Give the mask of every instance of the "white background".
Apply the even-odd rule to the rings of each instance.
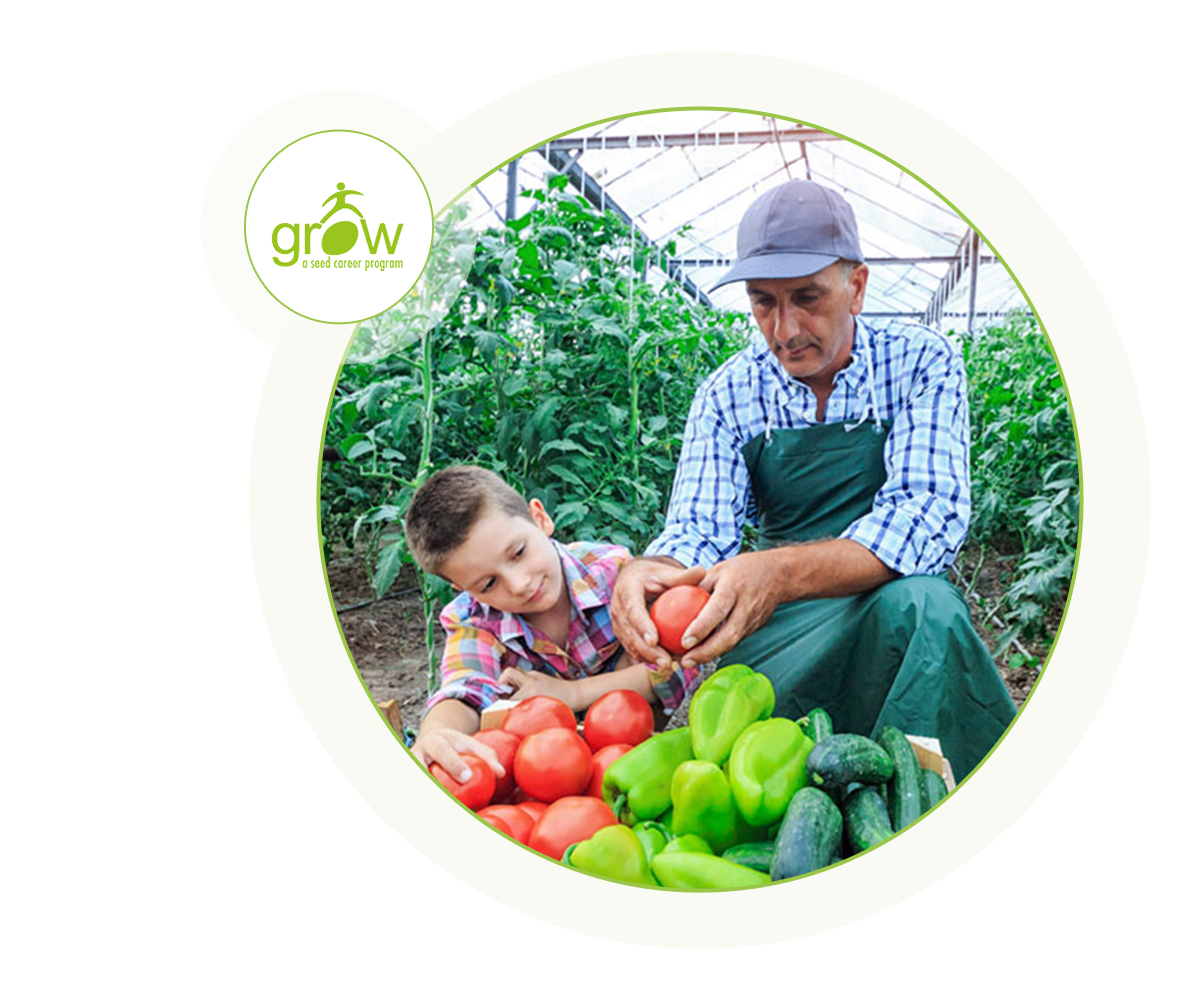
[[[358,994],[363,992],[530,995],[531,983],[582,997],[689,990],[703,996],[848,991],[857,978],[901,996],[1185,992],[1194,887],[1196,673],[1194,606],[1195,319],[1175,309],[1194,284],[1191,96],[1195,18],[1175,4],[1143,3],[1127,18],[1055,13],[1044,3],[973,9],[960,4],[786,7],[739,21],[728,4],[664,9],[615,2],[601,9],[489,8],[474,22],[463,7],[394,15],[388,6],[209,7],[191,16],[156,7],[57,9],[53,23],[18,13],[11,35],[24,40],[5,61],[8,122],[4,279],[17,316],[6,327],[8,594],[0,726],[4,767],[3,978],[14,995]],[[659,51],[713,49],[805,59],[888,89],[947,121],[1005,166],[1056,219],[1105,292],[1135,370],[1150,439],[1155,520],[1146,589],[1124,665],[1094,726],[1047,793],[985,852],[919,896],[859,924],[790,944],[697,953],[612,944],[530,920],[432,868],[364,803],[331,763],[291,697],[263,625],[250,559],[246,512],[250,437],[271,350],[236,324],[211,287],[199,247],[200,200],[219,152],[254,115],[295,94],[336,86],[393,96],[443,128],[492,97],[585,61]],[[1112,386],[1113,407],[1136,407],[1133,386]]]

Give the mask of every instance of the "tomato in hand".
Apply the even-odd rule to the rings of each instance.
[[[489,729],[476,732],[473,737],[493,749],[505,771],[504,775],[495,779],[496,786],[491,801],[502,801],[510,795],[515,787],[515,780],[513,776],[513,761],[520,742],[520,738],[501,729]]]
[[[494,819],[502,821],[508,828],[512,837],[523,844],[527,843],[535,821],[529,813],[515,805],[492,805],[478,811],[478,815],[490,822]]]
[[[592,775],[585,794],[590,796],[601,797],[603,776],[609,765],[619,757],[633,748],[629,743],[614,743],[605,746],[593,754]]]
[[[551,804],[531,832],[528,846],[556,860],[560,860],[570,845],[588,839],[600,829],[618,823],[615,814],[602,800],[586,796],[570,796],[562,798]]]
[[[654,721],[652,707],[642,695],[630,690],[615,690],[602,695],[589,709],[585,717],[583,735],[592,751],[597,751],[606,746],[618,743],[636,745],[652,736]],[[629,669],[643,669],[638,666]]]
[[[518,787],[535,798],[548,803],[563,797],[582,793],[590,780],[592,768],[591,753],[585,741],[572,730],[554,727],[534,733],[523,740],[514,759],[514,773]]]
[[[362,841],[367,847],[367,882],[385,882],[389,885],[424,887],[428,885],[429,862],[385,822],[378,822],[362,835]]]
[[[657,598],[650,609],[650,617],[658,633],[660,647],[675,655],[680,656],[687,652],[681,641],[686,630],[707,603],[711,595],[706,591],[693,585],[682,585],[670,588]]]
[[[473,754],[461,754],[461,758],[471,771],[471,778],[464,782],[458,782],[440,765],[436,763],[430,765],[430,774],[464,805],[473,810],[486,806],[491,799],[495,788],[495,779],[491,768]]]
[[[457,880],[454,875],[447,875],[444,868],[438,868],[431,860],[430,865],[430,888],[439,892],[474,892],[473,888]]]
[[[521,701],[511,710],[505,720],[502,729],[521,738],[552,727],[562,727],[574,732],[576,728],[576,720],[573,712],[564,702],[549,696],[539,695]]]

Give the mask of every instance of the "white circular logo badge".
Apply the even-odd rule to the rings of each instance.
[[[261,171],[247,199],[244,226],[246,248],[255,272],[268,292],[286,308],[308,319],[333,324],[352,324],[389,310],[414,286],[426,263],[432,246],[433,218],[431,202],[420,175],[401,152],[374,136],[351,130],[328,130],[299,138],[278,152]]]

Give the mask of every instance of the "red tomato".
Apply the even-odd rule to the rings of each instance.
[[[535,824],[539,820],[548,808],[547,804],[533,799],[529,799],[515,803],[516,807],[528,814]]]
[[[593,763],[592,768],[591,778],[585,794],[599,798],[601,794],[603,776],[609,765],[616,759],[633,748],[629,743],[614,743],[606,746],[594,753],[592,759]]]
[[[528,846],[556,860],[561,860],[563,854],[570,845],[588,839],[600,829],[617,823],[617,818],[609,807],[601,800],[586,796],[568,796],[560,799],[551,804],[532,830]]]
[[[501,729],[490,729],[478,732],[473,736],[495,751],[505,772],[504,776],[495,779],[496,785],[491,801],[501,801],[508,797],[515,788],[515,780],[513,776],[513,760],[520,742],[520,738]]]
[[[390,885],[426,887],[431,864],[385,822],[378,822],[361,837],[367,849],[367,882],[386,882]]]
[[[576,723],[574,714],[564,702],[548,696],[535,696],[519,702],[507,716],[502,728],[522,738],[551,727],[560,727],[575,731]]]
[[[514,772],[517,784],[524,792],[546,803],[570,795],[579,795],[588,785],[592,769],[591,754],[585,741],[572,730],[554,727],[533,734],[525,738],[518,749],[514,763]]]
[[[653,711],[645,698],[636,692],[628,690],[616,690],[607,693],[594,702],[586,714],[583,729],[584,738],[594,752],[606,746],[619,743],[634,746],[653,735]]]
[[[460,754],[461,759],[472,770],[471,778],[466,782],[460,783],[449,775],[441,765],[435,763],[430,766],[430,772],[446,789],[464,805],[473,810],[487,805],[493,795],[495,787],[495,779],[491,768],[473,754]]]
[[[455,876],[446,874],[444,869],[438,867],[431,860],[430,865],[430,887],[439,892],[474,892],[473,888],[462,882],[458,881]]]
[[[650,617],[658,632],[659,646],[678,656],[686,653],[681,641],[684,633],[709,600],[710,594],[697,586],[682,585],[667,590],[659,596],[650,609]]]
[[[485,815],[481,812],[477,814],[486,822],[492,825],[498,830],[508,836],[512,837],[513,833],[510,827],[502,818],[492,815]]]
[[[526,845],[535,821],[529,813],[515,805],[492,805],[480,810],[478,815],[490,821],[494,818],[503,821],[511,831],[511,837]]]

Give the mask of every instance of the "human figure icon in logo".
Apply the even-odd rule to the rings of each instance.
[[[361,218],[365,218],[360,210],[355,206],[346,202],[346,198],[351,195],[362,195],[362,192],[354,190],[346,190],[344,183],[338,182],[337,186],[338,190],[322,203],[322,208],[331,201],[335,201],[335,206],[319,221],[322,225],[333,215],[338,211],[344,209],[349,209]]]

